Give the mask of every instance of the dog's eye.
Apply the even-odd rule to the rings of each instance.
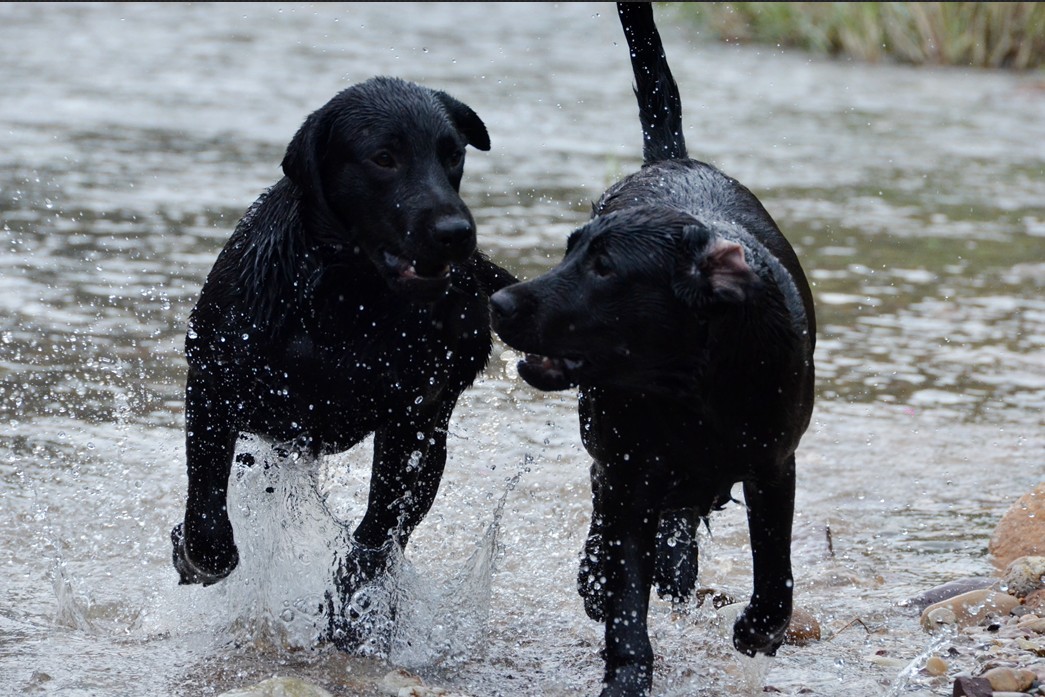
[[[599,254],[594,259],[592,263],[592,269],[595,274],[601,277],[611,276],[614,271],[611,260],[604,254]]]
[[[455,169],[461,165],[464,159],[464,152],[461,150],[451,152],[447,159],[447,164],[451,169]]]
[[[372,162],[379,167],[387,169],[394,169],[396,166],[395,158],[387,151],[382,151],[371,157],[371,162]]]

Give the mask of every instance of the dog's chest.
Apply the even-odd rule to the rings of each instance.
[[[434,305],[416,305],[394,300],[369,301],[339,297],[325,301],[304,321],[302,329],[288,344],[287,364],[297,367],[305,382],[315,386],[328,405],[339,410],[357,410],[385,413],[439,399],[448,391],[458,393],[471,383],[484,365],[489,352],[489,330],[484,308],[473,298],[450,298]]]

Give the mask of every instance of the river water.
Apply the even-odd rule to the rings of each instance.
[[[304,117],[342,88],[376,74],[393,74],[445,90],[474,107],[489,127],[493,150],[470,154],[462,192],[479,222],[481,246],[521,277],[531,277],[560,259],[568,231],[583,222],[601,189],[639,164],[640,140],[627,57],[613,4],[0,4],[0,479],[0,694],[212,696],[275,675],[305,677],[339,695],[375,695],[383,674],[400,666],[462,695],[591,695],[599,692],[601,628],[586,619],[573,580],[591,506],[573,393],[539,395],[516,378],[513,355],[497,343],[488,372],[462,399],[452,423],[447,474],[435,507],[415,535],[393,588],[401,602],[395,625],[379,626],[366,656],[348,656],[314,641],[330,546],[364,503],[369,445],[319,462],[285,462],[250,438],[240,442],[272,465],[236,471],[231,496],[243,563],[227,581],[208,588],[177,587],[167,534],[184,509],[183,340],[186,319],[208,269],[244,209],[280,176],[282,150]],[[805,647],[784,647],[775,659],[741,659],[729,647],[728,623],[709,606],[652,604],[656,695],[811,694],[950,695],[950,681],[912,671],[932,646],[901,601],[945,580],[992,573],[986,549],[992,526],[1015,498],[1043,479],[1045,384],[1045,79],[1031,74],[853,64],[772,49],[714,44],[665,8],[659,20],[683,99],[689,151],[740,179],[758,194],[795,246],[813,283],[819,318],[817,409],[800,451],[795,543],[796,602],[820,619],[825,639]],[[750,564],[742,509],[732,505],[701,536],[701,586],[741,599],[749,593]]]

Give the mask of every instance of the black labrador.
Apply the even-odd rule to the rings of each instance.
[[[593,516],[577,582],[589,617],[605,622],[605,696],[646,695],[651,687],[653,657],[646,621],[652,585],[662,594],[683,600],[694,590],[697,568],[694,538],[698,521],[729,501],[734,483],[743,482],[754,564],[753,595],[734,625],[733,645],[747,655],[776,653],[793,610],[790,547],[795,481],[795,452],[813,409],[815,320],[812,296],[795,252],[751,191],[711,166],[688,158],[682,133],[681,104],[648,3],[617,3],[631,55],[644,140],[644,167],[610,187],[595,206],[592,220],[569,236],[563,262],[541,277],[497,291],[491,299],[494,329],[507,344],[529,355],[517,365],[520,376],[539,390],[561,390],[578,385],[582,440],[592,459]]]
[[[172,530],[173,561],[183,583],[212,584],[229,575],[239,559],[225,502],[237,436],[247,431],[315,455],[346,450],[374,433],[374,455],[368,504],[334,580],[342,602],[357,588],[380,573],[393,543],[402,548],[433,502],[445,465],[447,425],[458,398],[486,365],[491,349],[489,295],[516,279],[477,250],[474,219],[459,195],[467,144],[486,151],[491,146],[485,125],[471,108],[446,94],[395,78],[378,77],[345,89],[308,117],[289,144],[282,165],[285,176],[259,198],[243,217],[211,270],[189,321],[187,340],[186,434],[188,493],[184,521]]]

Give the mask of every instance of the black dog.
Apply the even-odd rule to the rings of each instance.
[[[237,435],[252,432],[316,455],[346,450],[374,432],[375,448],[368,506],[335,580],[342,600],[381,570],[393,543],[403,547],[432,504],[445,466],[447,425],[458,397],[486,365],[491,348],[488,296],[515,279],[476,250],[475,222],[459,195],[466,143],[487,151],[490,145],[485,125],[469,107],[446,94],[393,78],[375,78],[344,90],[308,117],[290,143],[282,163],[285,176],[251,206],[216,261],[190,318],[186,346],[189,367],[186,394],[188,493],[184,522],[172,530],[173,561],[183,583],[215,583],[230,574],[239,559],[225,501]]]
[[[680,101],[648,3],[617,3],[631,53],[645,144],[643,168],[612,186],[596,205],[592,221],[569,236],[564,261],[545,275],[498,291],[492,298],[494,329],[507,344],[529,354],[517,367],[522,378],[541,390],[559,390],[579,385],[582,441],[592,457],[593,517],[578,580],[588,615],[605,623],[605,696],[646,694],[651,686],[653,656],[646,625],[650,587],[656,583],[661,594],[685,598],[696,581],[696,551],[693,540],[698,520],[729,501],[732,485],[743,481],[754,563],[752,600],[734,625],[734,647],[747,654],[776,653],[792,612],[790,544],[794,498],[795,450],[809,422],[813,401],[814,310],[811,293],[795,253],[754,194],[710,165],[688,159],[682,133]]]

